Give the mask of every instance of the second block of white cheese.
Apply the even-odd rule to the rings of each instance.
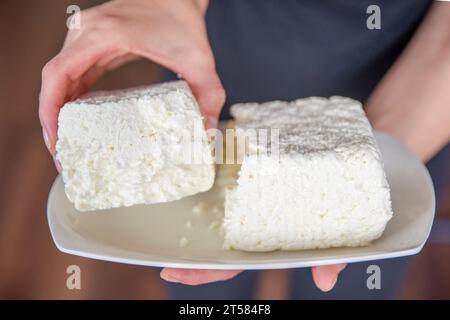
[[[181,80],[157,85],[105,92],[100,92],[66,104],[61,110],[59,116],[58,139],[56,147],[57,152],[56,159],[61,162],[66,195],[80,211],[104,209],[137,204],[146,204],[176,200],[189,195],[208,190],[213,185],[215,173],[211,150],[198,106],[187,84]]]
[[[244,130],[275,129],[279,131],[278,154],[261,153],[265,146],[255,145],[250,139],[239,173],[236,186],[227,192],[226,196],[224,221],[225,247],[249,251],[290,250],[365,245],[381,235],[392,214],[389,188],[378,149],[371,128],[360,103],[351,99],[341,97],[300,99],[292,102],[272,102],[260,104],[239,104],[232,107],[231,112],[236,122],[236,128]]]

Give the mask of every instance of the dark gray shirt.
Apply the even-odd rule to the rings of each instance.
[[[289,100],[307,96],[317,95],[321,96],[342,95],[365,101],[372,90],[403,50],[411,36],[426,13],[430,4],[429,0],[230,0],[211,0],[206,17],[209,38],[216,60],[218,72],[227,93],[227,102],[220,118],[229,118],[228,108],[232,103],[254,101],[259,102],[278,99]],[[366,11],[370,5],[378,5],[381,13],[381,29],[368,29],[366,22],[371,14]]]

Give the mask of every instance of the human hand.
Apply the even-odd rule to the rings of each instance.
[[[39,115],[47,148],[54,157],[57,137],[57,121],[59,110],[65,102],[75,99],[87,91],[92,84],[104,73],[128,62],[142,57],[149,59],[181,75],[189,84],[200,106],[201,112],[205,116],[207,127],[216,126],[218,116],[225,99],[225,93],[215,69],[214,58],[208,42],[205,24],[203,16],[207,6],[207,0],[198,0],[178,1],[175,10],[171,1],[159,0],[115,0],[80,12],[81,22],[80,29],[69,30],[62,49],[56,56],[47,63],[43,69],[39,108]]]
[[[404,144],[419,159],[425,162],[429,160],[441,149],[450,142],[450,92],[447,87],[450,80],[450,30],[450,3],[439,2],[435,1],[405,50],[374,90],[366,103],[366,113],[374,129],[388,133]],[[425,55],[423,48],[428,48]]]
[[[196,285],[209,283],[219,281],[229,280],[243,271],[235,270],[201,270],[187,269],[165,268],[161,271],[160,277],[167,281],[191,285]],[[325,292],[330,291],[334,286],[338,278],[339,273],[345,268],[346,264],[338,264],[334,265],[312,267],[312,274],[314,282],[319,289]]]
[[[175,11],[168,1],[160,0],[116,0],[81,12],[81,28],[68,31],[62,50],[46,64],[42,72],[42,81],[39,108],[39,115],[47,147],[54,156],[57,136],[57,119],[59,110],[65,102],[75,99],[87,91],[92,84],[106,72],[138,58],[147,58],[181,75],[189,84],[200,106],[202,113],[206,118],[208,127],[214,127],[225,99],[225,92],[215,70],[215,62],[209,45],[203,16],[207,6],[207,0],[192,0],[179,2]],[[230,279],[241,271],[194,270],[181,269],[164,269],[161,273],[162,279],[193,285]],[[313,278],[320,289],[327,290],[332,288],[343,265],[313,268]]]

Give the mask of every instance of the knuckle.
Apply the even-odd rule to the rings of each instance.
[[[123,35],[127,29],[124,25],[124,18],[120,15],[115,13],[101,12],[102,13],[91,14],[92,18],[92,22],[86,24],[86,28],[84,30],[86,40],[87,38],[92,43],[97,43],[100,41],[104,43],[106,42],[111,46],[123,46],[126,42],[128,38]]]
[[[42,127],[44,127],[45,120],[45,116],[46,110],[41,106],[43,105],[39,105],[38,114],[39,119]]]
[[[217,82],[213,85],[210,88],[209,92],[209,96],[214,105],[221,106],[225,103],[226,97],[226,93],[219,79],[217,77]]]
[[[215,70],[215,61],[211,51],[209,50],[198,50],[197,53],[196,57],[195,57],[200,65],[202,65],[205,69],[214,70]]]
[[[215,90],[214,90],[216,97],[218,101],[222,106],[225,102],[226,98],[226,93],[222,85],[218,85],[220,86],[217,86]]]
[[[81,11],[81,32],[89,35],[98,33],[102,35],[106,33],[113,34],[121,32],[122,28],[121,27],[123,18],[119,13],[112,12],[105,10],[100,10],[94,7],[94,8],[89,9]]]
[[[50,77],[56,72],[57,68],[56,64],[57,64],[55,57],[45,64],[42,70],[42,78],[45,79],[46,79]]]
[[[97,19],[97,23],[95,23],[95,26],[104,31],[111,32],[120,32],[121,28],[122,21],[122,17],[121,16],[114,13],[101,13]]]
[[[45,64],[42,70],[42,77],[43,79],[47,79],[51,77],[54,77],[58,72],[62,72],[64,68],[64,63],[61,58],[59,53],[58,55],[57,55]]]
[[[189,43],[182,43],[177,45],[172,46],[168,51],[168,56],[172,57],[183,65],[187,68],[194,66],[199,70],[206,72],[209,72],[215,69],[215,63],[214,58],[211,51],[207,49],[202,48],[197,45]]]

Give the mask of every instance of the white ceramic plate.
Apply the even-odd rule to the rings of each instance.
[[[140,206],[85,213],[77,212],[64,193],[62,179],[58,176],[49,194],[47,213],[52,237],[58,249],[67,253],[91,258],[124,263],[150,266],[213,269],[267,269],[303,267],[348,262],[366,261],[417,254],[423,246],[430,232],[434,216],[435,206],[434,192],[431,180],[425,166],[412,155],[407,149],[387,134],[375,133],[382,155],[391,191],[394,215],[381,238],[366,247],[321,249],[300,251],[277,251],[262,253],[253,253],[237,251],[227,251],[222,249],[222,238],[218,229],[213,226],[222,208],[220,178],[212,190],[174,202],[154,205]],[[194,214],[191,210],[200,200],[207,204],[206,213]],[[179,245],[186,240],[188,244],[183,247]],[[186,226],[189,219],[191,227]]]

